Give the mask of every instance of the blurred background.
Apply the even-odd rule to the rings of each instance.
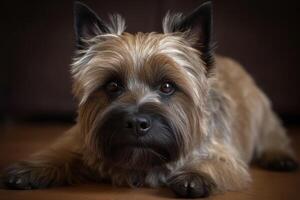
[[[69,70],[74,48],[73,19],[72,13],[73,1],[69,0],[53,1],[43,1],[25,0],[23,1],[9,1],[1,2],[0,34],[1,38],[0,54],[1,58],[0,67],[0,121],[4,122],[11,121],[41,121],[45,120],[68,121],[73,121],[76,114],[76,101],[71,94],[71,79]],[[260,87],[265,91],[272,101],[274,108],[286,123],[300,123],[300,82],[299,78],[300,70],[299,62],[300,44],[299,12],[300,8],[297,0],[238,0],[214,0],[214,37],[218,44],[217,53],[232,57],[239,61],[254,78]],[[181,1],[167,0],[132,0],[128,1],[83,0],[103,18],[107,17],[107,13],[119,12],[127,19],[127,32],[138,32],[161,31],[161,21],[164,15],[168,10],[179,11],[186,13],[196,7],[202,1],[196,0]]]

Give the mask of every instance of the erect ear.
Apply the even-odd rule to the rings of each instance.
[[[107,34],[122,34],[125,28],[125,23],[123,19],[120,15],[111,15],[110,18],[111,23],[109,24],[108,24],[98,17],[98,15],[86,5],[80,2],[75,2],[74,5],[74,24],[76,40],[76,47],[79,49],[85,48],[86,43],[83,41],[86,41],[98,35]]]
[[[201,53],[201,57],[208,67],[213,65],[214,61],[213,56],[214,43],[212,41],[212,5],[211,1],[206,1],[189,14],[185,16],[179,13],[175,14],[170,14],[168,13],[165,17],[163,21],[163,27],[164,33],[181,32],[186,32],[185,36],[188,41],[193,41],[194,45]],[[196,35],[196,41],[193,39]]]

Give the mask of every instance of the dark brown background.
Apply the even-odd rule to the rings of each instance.
[[[13,1],[1,2],[0,27],[1,45],[0,52],[1,58],[0,67],[0,119],[25,119],[34,116],[38,116],[43,118],[52,117],[73,116],[77,105],[71,95],[71,79],[69,73],[69,64],[71,63],[74,43],[72,7],[73,1],[37,1]],[[215,37],[218,43],[217,52],[234,58],[241,62],[254,77],[257,82],[272,100],[276,111],[280,113],[285,119],[299,119],[300,112],[299,75],[299,68],[298,59],[300,51],[299,6],[296,0],[288,0],[284,1],[274,0],[214,0]],[[153,31],[160,31],[162,17],[168,9],[186,12],[197,6],[201,1],[192,0],[188,1],[156,0],[149,1],[143,0],[117,1],[85,0],[87,4],[105,18],[107,13],[120,12],[126,19],[128,27],[127,31],[132,32],[140,31],[144,32]]]

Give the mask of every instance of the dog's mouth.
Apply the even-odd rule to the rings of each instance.
[[[178,158],[181,150],[180,141],[177,137],[180,135],[165,116],[159,113],[154,113],[152,109],[145,110],[145,107],[141,108],[138,114],[127,108],[115,108],[102,117],[98,127],[96,125],[94,135],[99,147],[99,150],[104,160],[112,165],[117,165],[118,167],[135,168],[143,169],[159,165],[162,165],[172,161]]]
[[[138,140],[134,142],[128,142],[118,143],[114,145],[117,146],[121,149],[124,148],[141,149],[151,149],[151,147],[143,142],[142,142]]]
[[[165,154],[168,152],[164,152],[162,147],[156,146],[155,146],[152,144],[146,144],[142,142],[127,142],[129,143],[115,144],[113,149],[117,151],[122,154],[124,152],[130,150],[132,151],[137,150],[142,150],[146,152],[147,151],[152,152],[157,155],[160,154]]]
[[[161,135],[159,131],[155,131],[155,133],[151,132],[147,135],[143,137],[137,137],[133,135],[122,132],[114,135],[114,137],[108,138],[106,143],[101,143],[102,151],[105,159],[110,165],[114,165],[120,167],[129,169],[146,170],[153,167],[160,166],[177,159],[179,149],[176,143],[171,139],[162,137],[167,135],[162,134]],[[173,133],[169,133],[170,136]]]

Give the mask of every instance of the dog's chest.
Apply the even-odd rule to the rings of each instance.
[[[110,168],[102,167],[99,174],[102,179],[110,180],[109,181],[113,183],[111,184],[118,185],[128,185],[132,187],[136,187],[145,186],[155,187],[165,185],[169,172],[166,167],[156,167],[146,170],[120,169],[122,168]]]

